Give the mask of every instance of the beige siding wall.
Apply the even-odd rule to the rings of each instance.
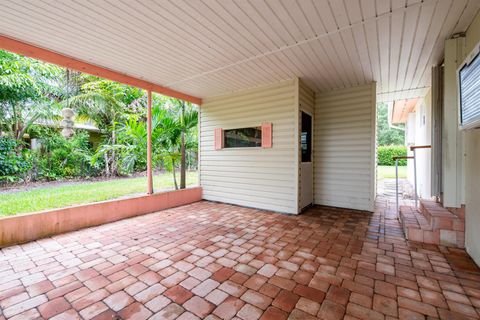
[[[298,164],[296,155],[298,151],[297,142],[298,122],[297,118],[298,110],[298,83],[295,79],[268,86],[222,96],[205,99],[200,109],[200,182],[203,189],[203,195],[204,199],[229,203],[289,213],[298,213],[298,208]],[[259,126],[264,122],[271,122],[273,126],[273,145],[272,149],[252,148],[242,148],[214,150],[214,128],[226,129]]]
[[[300,80],[299,83],[299,95],[300,111],[304,111],[309,114],[314,115],[315,101],[315,94],[304,82]]]
[[[357,87],[316,94],[315,107],[314,138],[314,202],[317,204],[373,211],[375,195],[375,109],[376,100],[375,84]]]

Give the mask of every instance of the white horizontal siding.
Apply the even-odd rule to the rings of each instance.
[[[300,80],[299,83],[299,95],[300,111],[306,111],[304,112],[311,114],[313,117],[314,111],[315,99],[315,95],[313,91],[306,85],[304,81]]]
[[[375,84],[362,86],[316,94],[315,105],[314,138],[314,200],[316,204],[372,211],[374,206],[375,184],[374,178],[375,162]]]
[[[297,158],[295,144],[296,117],[295,92],[298,81],[290,80],[273,85],[216,97],[205,99],[200,109],[200,176],[204,199],[229,203],[289,213],[297,213],[297,184],[295,171]],[[271,122],[273,126],[273,147],[269,149],[255,148],[241,148],[214,150],[214,128],[227,129],[258,126],[265,122]]]

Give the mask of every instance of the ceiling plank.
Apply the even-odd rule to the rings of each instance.
[[[404,23],[405,11],[393,13],[391,18],[390,41],[390,64],[388,84],[388,90],[391,91],[396,89],[397,83],[397,78],[401,46],[403,39],[402,40],[403,32],[403,25]]]
[[[12,52],[58,65],[70,69],[75,70],[111,80],[136,87],[143,89],[148,90],[168,96],[191,102],[201,106],[202,99],[184,93],[133,77],[89,63],[85,62],[45,49],[35,46],[13,39],[0,35],[0,48]]]
[[[422,5],[419,18],[414,37],[414,41],[410,55],[409,60],[407,71],[403,84],[403,85],[398,84],[400,88],[405,89],[411,87],[414,75],[417,68],[417,63],[420,58],[422,52],[424,48],[427,38],[428,31],[432,23],[432,19],[434,18],[434,14],[437,6],[437,2],[427,2]]]
[[[377,81],[379,99],[394,100],[409,98],[423,93],[430,84],[430,66],[441,62],[445,40],[456,31],[464,31],[478,11],[479,0],[304,0],[300,1],[280,0],[206,0],[202,1],[112,0],[79,1],[31,0],[4,0],[0,16],[0,34],[82,61],[193,96],[202,97],[227,93],[297,77],[307,79],[312,89],[320,92]]]

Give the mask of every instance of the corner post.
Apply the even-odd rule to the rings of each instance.
[[[153,194],[153,186],[152,163],[152,91],[148,89],[147,94],[147,194]]]
[[[413,149],[413,153],[414,171],[414,180],[415,198],[415,208],[418,209],[418,194],[417,177],[417,171],[416,148]]]
[[[398,158],[396,158],[395,161],[395,167],[396,185],[396,211],[397,219],[399,216],[399,188],[398,171]]]

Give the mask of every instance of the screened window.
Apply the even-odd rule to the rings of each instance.
[[[461,111],[460,113],[462,126],[467,126],[473,123],[478,123],[480,120],[480,52],[469,64],[464,66],[460,71],[460,99]]]
[[[261,147],[262,139],[262,132],[261,127],[247,127],[249,128],[230,129],[224,130],[224,148],[230,148],[253,147]]]

